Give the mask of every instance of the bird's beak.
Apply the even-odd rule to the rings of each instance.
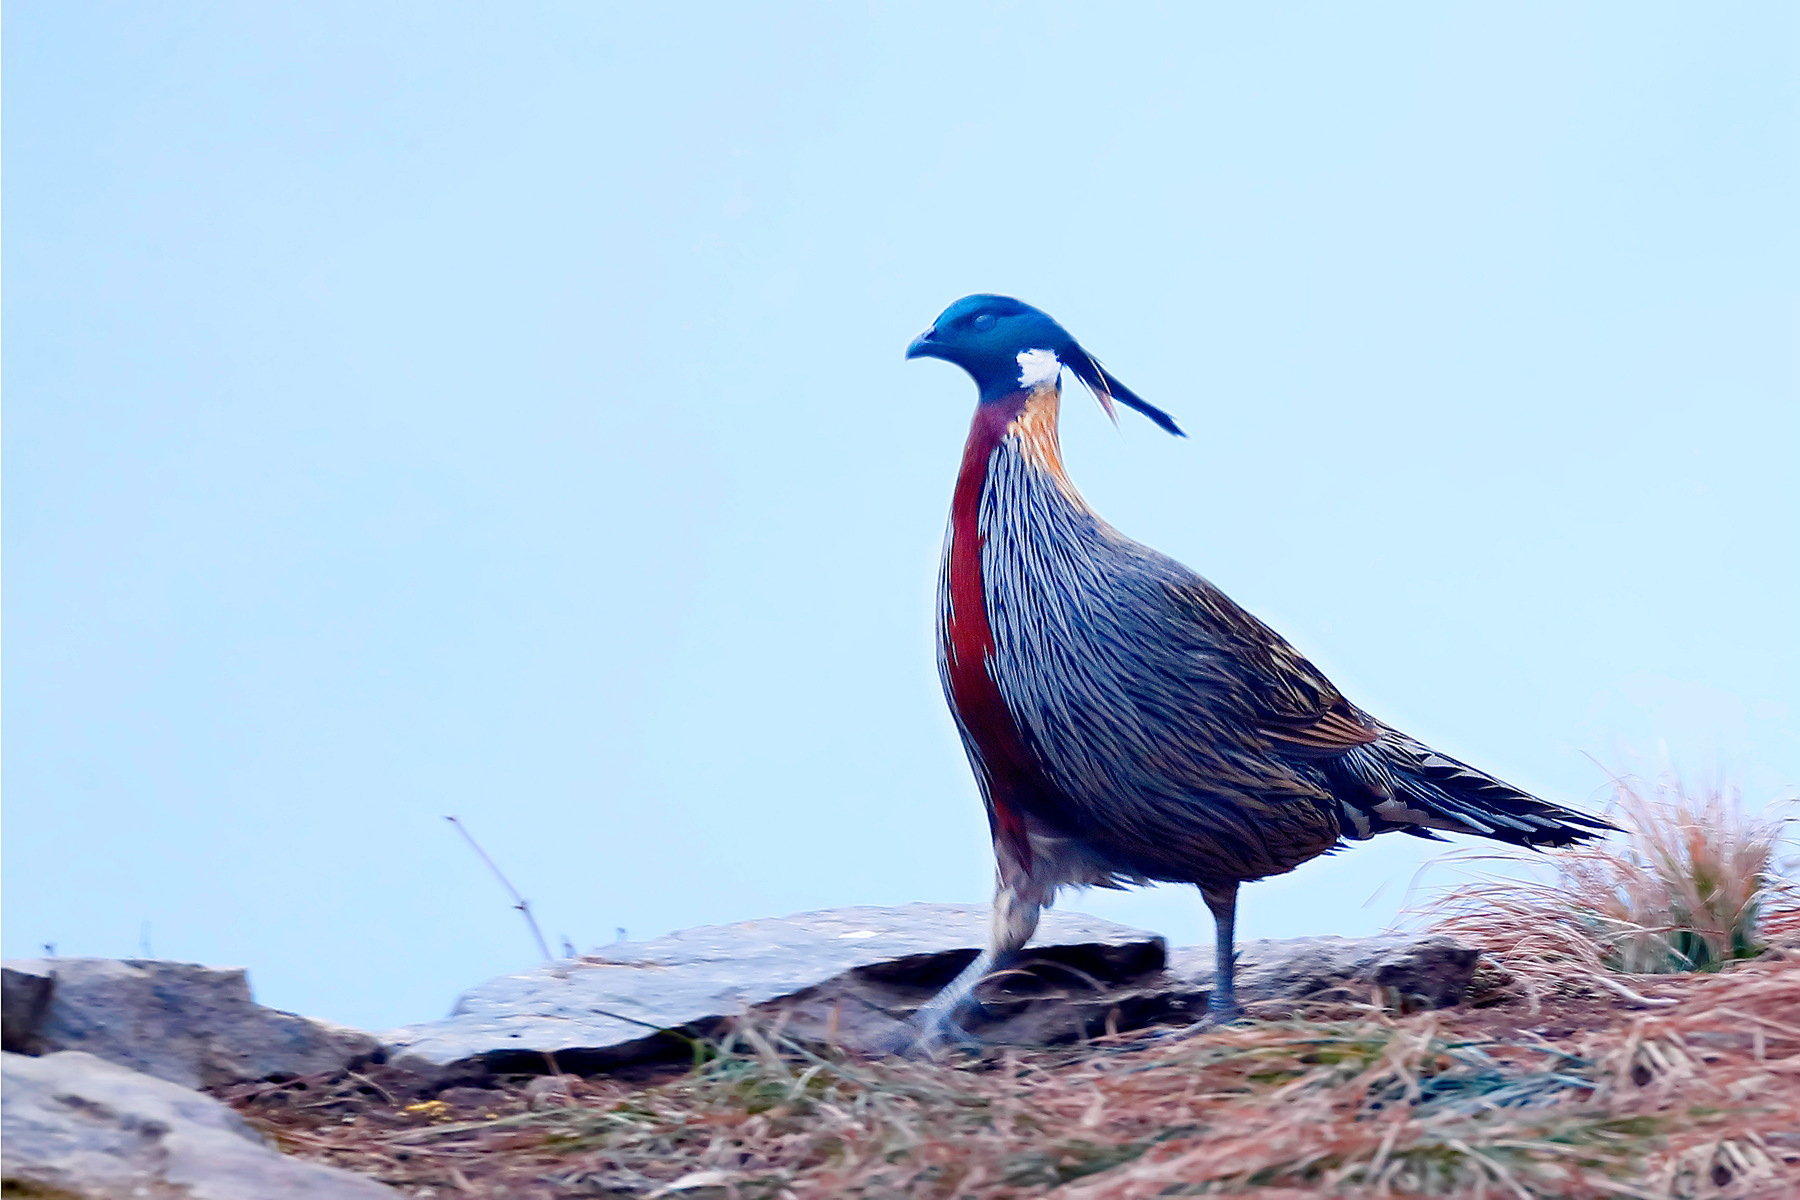
[[[919,335],[908,345],[905,355],[907,360],[924,357],[942,357],[941,346],[934,337],[935,328],[930,328]]]

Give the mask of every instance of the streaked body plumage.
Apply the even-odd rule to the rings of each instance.
[[[983,388],[956,484],[940,582],[939,659],[945,690],[989,811],[997,859],[995,927],[988,953],[926,1015],[946,1023],[980,973],[1025,943],[1058,887],[1170,881],[1197,883],[1220,922],[1222,1011],[1232,1011],[1230,942],[1237,884],[1284,872],[1351,839],[1396,829],[1430,838],[1437,829],[1471,833],[1523,845],[1560,844],[1592,835],[1606,824],[1545,802],[1435,752],[1360,712],[1294,648],[1193,571],[1114,530],[1084,502],[1063,469],[1057,431],[1061,374],[1028,355],[1064,353],[1070,367],[1175,432],[1173,422],[1121,387],[1043,314],[1021,305],[1027,325],[1014,379],[989,354],[963,363]],[[928,342],[959,310],[1011,312],[1004,297],[972,297],[953,306],[910,352],[962,360]]]

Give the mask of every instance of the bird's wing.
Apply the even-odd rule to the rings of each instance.
[[[1381,729],[1351,705],[1328,679],[1279,635],[1203,579],[1188,573],[1188,578],[1169,582],[1166,620],[1173,626],[1189,626],[1167,630],[1177,641],[1218,647],[1218,661],[1213,668],[1235,678],[1253,727],[1286,751],[1303,756],[1330,756],[1376,741]]]
[[[992,465],[982,511],[984,600],[993,641],[987,667],[1042,776],[1042,787],[1010,783],[1028,814],[1095,849],[1103,859],[1145,878],[1196,881],[1258,878],[1286,870],[1330,848],[1340,838],[1338,807],[1321,764],[1380,735],[1296,650],[1188,568],[1112,530],[1047,473],[1036,470],[1002,446]]]
[[[1330,848],[1341,836],[1337,805],[1323,775],[1307,760],[1340,753],[1376,736],[1324,677],[1287,644],[1181,565],[1104,529],[1076,526],[1055,541],[1026,526],[1023,537],[1038,539],[1012,560],[995,555],[987,600],[996,645],[989,668],[1048,785],[1041,792],[1021,791],[1028,812],[1097,851],[1102,859],[1143,878],[1195,881],[1259,878],[1286,870]]]

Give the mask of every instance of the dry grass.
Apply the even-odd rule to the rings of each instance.
[[[461,1121],[444,1101],[300,1114],[240,1095],[239,1106],[270,1124],[289,1149],[374,1174],[417,1196],[475,1195],[516,1200],[604,1196],[825,1200],[832,1197],[1008,1200],[1051,1193],[1077,1200],[1123,1200],[1189,1194],[1594,1197],[1794,1196],[1800,1183],[1800,962],[1753,962],[1718,975],[1667,980],[1672,1006],[1649,1014],[1602,1007],[1560,1014],[1561,1027],[1496,1027],[1492,1010],[1395,1017],[1373,1011],[1204,1031],[1147,1031],[1073,1048],[959,1063],[859,1062],[778,1041],[747,1026],[692,1070],[651,1085],[548,1078],[482,1095],[487,1112]]]
[[[1775,862],[1780,824],[1747,817],[1731,796],[1624,787],[1616,810],[1628,830],[1619,843],[1558,856],[1552,878],[1530,884],[1488,878],[1455,890],[1434,911],[1440,927],[1487,948],[1528,986],[1485,1007],[1399,1017],[1371,1005],[1314,1009],[1310,1019],[1131,1033],[1073,1047],[943,1063],[858,1060],[749,1024],[654,1078],[544,1076],[407,1103],[363,1076],[251,1086],[228,1098],[294,1152],[375,1175],[414,1197],[476,1196],[520,1200],[607,1196],[701,1200],[1008,1200],[1050,1194],[1075,1200],[1132,1200],[1173,1195],[1713,1198],[1800,1196],[1800,899]]]
[[[1481,948],[1535,996],[1547,988],[1600,987],[1630,997],[1630,986],[1617,976],[1715,971],[1783,944],[1800,945],[1800,892],[1778,857],[1791,816],[1747,814],[1737,793],[1720,787],[1692,793],[1674,778],[1650,784],[1624,777],[1616,781],[1611,817],[1622,826],[1619,837],[1530,860],[1523,855],[1456,855],[1451,860],[1526,865],[1525,877],[1486,874],[1452,889],[1425,906],[1420,915],[1428,927]]]

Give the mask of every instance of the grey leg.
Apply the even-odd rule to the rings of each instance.
[[[961,1028],[958,1018],[980,981],[992,971],[1003,964],[1001,955],[991,947],[985,949],[951,982],[915,1014],[914,1021],[917,1031],[917,1048],[929,1053],[946,1044],[971,1044],[975,1040]]]
[[[1202,895],[1215,920],[1216,966],[1214,985],[1209,998],[1209,1014],[1216,1021],[1231,1021],[1244,1015],[1235,995],[1235,911],[1238,889],[1237,882],[1221,887],[1201,887]]]
[[[1035,932],[1044,899],[1034,888],[1030,893],[1001,884],[995,894],[989,944],[950,984],[915,1014],[914,1021],[918,1031],[915,1047],[929,1054],[948,1042],[970,1043],[974,1040],[959,1027],[957,1018],[982,979],[992,972],[1008,966]]]

